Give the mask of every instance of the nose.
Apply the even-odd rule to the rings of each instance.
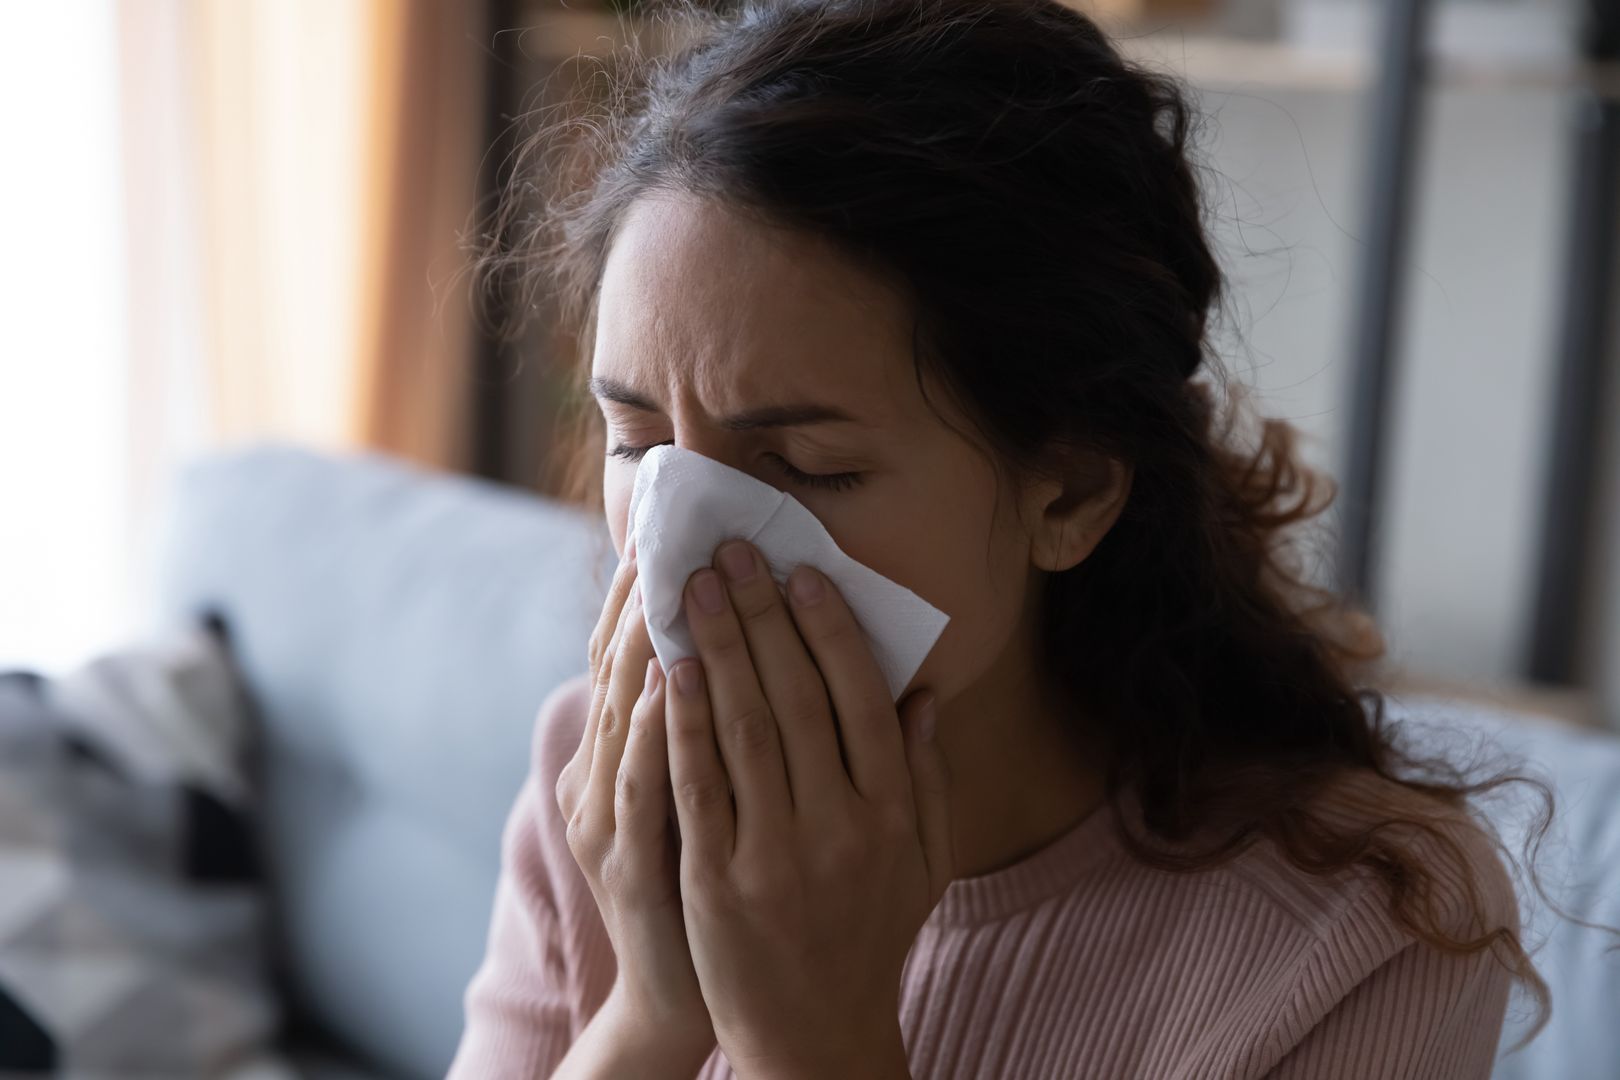
[[[734,434],[690,427],[675,432],[674,445],[709,458],[748,474],[763,482],[775,484],[776,479],[763,470],[757,456],[748,453],[746,444]]]
[[[765,473],[756,460],[749,461],[746,447],[730,433],[700,430],[689,426],[676,431],[672,441],[674,446],[697,453],[743,472],[761,481],[778,487],[777,478]],[[631,533],[627,499],[624,505],[625,512],[620,532],[624,538],[617,546],[621,559],[628,558]]]

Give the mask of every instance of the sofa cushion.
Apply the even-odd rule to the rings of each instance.
[[[1442,753],[1480,778],[1506,767],[1546,783],[1554,798],[1554,819],[1535,858],[1543,886],[1552,899],[1577,919],[1620,927],[1620,739],[1612,732],[1581,728],[1555,719],[1526,715],[1507,707],[1453,701],[1426,695],[1390,701],[1390,717],[1401,723],[1407,745],[1423,753]],[[1545,1077],[1620,1076],[1620,1028],[1607,1021],[1615,1001],[1620,1001],[1620,952],[1610,950],[1616,938],[1562,918],[1545,903],[1526,876],[1515,880],[1526,944],[1552,995],[1549,1022],[1529,1045],[1499,1058],[1492,1080],[1538,1080]],[[1518,865],[1527,836],[1543,806],[1538,792],[1515,782],[1477,800]],[[1500,1050],[1507,1052],[1532,1027],[1534,1002],[1516,987],[1502,1035]]]
[[[616,560],[601,516],[477,479],[432,472],[377,454],[332,454],[262,442],[194,461],[177,475],[158,543],[152,620],[159,627],[203,609],[217,609],[230,628],[234,652],[265,723],[263,844],[276,912],[278,974],[296,1019],[326,1030],[365,1067],[400,1077],[443,1077],[464,1022],[462,993],[482,957],[499,866],[502,823],[526,772],[534,713],[551,689],[587,667],[586,647]]]

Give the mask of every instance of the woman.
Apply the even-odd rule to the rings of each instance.
[[[688,38],[668,64],[636,63],[600,111],[542,133],[520,162],[495,232],[523,242],[483,270],[555,273],[566,321],[585,345],[577,376],[590,395],[576,444],[623,558],[589,648],[589,670],[549,696],[535,723],[532,771],[510,815],[486,959],[466,991],[467,1024],[453,1079],[544,1076],[943,1077],[1486,1077],[1514,978],[1546,998],[1522,948],[1512,881],[1465,798],[1494,784],[1404,757],[1382,724],[1382,697],[1363,686],[1384,647],[1364,614],[1304,581],[1287,533],[1325,508],[1283,422],[1267,421],[1246,450],[1201,373],[1221,382],[1205,326],[1224,284],[1205,231],[1185,92],[1123,59],[1090,19],[1052,0],[784,0],[713,14],[680,8]],[[747,543],[726,545],[687,584],[687,612],[702,655],[660,670],[637,607],[626,517],[638,457],[662,442],[687,447],[769,481],[809,506],[847,553],[947,612],[952,621],[898,703],[889,697],[841,596],[808,567],[782,596]],[[520,201],[539,174],[573,184],[529,218]]]

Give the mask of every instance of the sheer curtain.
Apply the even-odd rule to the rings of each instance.
[[[458,235],[473,216],[484,129],[484,5],[324,0],[88,0],[77,4],[20,4],[8,17],[0,82],[12,166],[0,172],[0,202],[11,259],[0,260],[0,496],[0,666],[58,670],[143,631],[158,522],[176,466],[193,455],[268,438],[335,450],[374,448],[450,470],[464,467],[473,344]]]
[[[117,44],[112,0],[84,0],[73,4],[32,4],[9,7],[0,46],[0,115],[6,135],[6,166],[0,169],[0,230],[7,254],[0,262],[0,617],[0,666],[58,670],[84,657],[96,632],[118,624],[128,603],[121,556],[127,536],[125,500],[132,463],[127,460],[129,379],[125,333],[124,219],[117,131]]]
[[[482,4],[302,1],[229,3],[173,3],[187,84],[171,105],[191,127],[202,241],[201,300],[214,432],[230,442],[270,435],[331,447],[365,446],[447,468],[461,468],[471,345],[457,237],[473,209],[483,135]],[[129,6],[131,21],[153,18],[145,2]],[[153,54],[132,47],[134,65]]]

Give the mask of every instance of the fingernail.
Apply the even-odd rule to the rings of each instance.
[[[676,682],[682,694],[689,695],[696,694],[701,687],[702,678],[700,664],[696,662],[676,663],[674,670]]]
[[[931,740],[935,736],[937,715],[934,696],[930,695],[921,708],[919,723],[919,732],[924,739]]]
[[[806,606],[819,602],[823,594],[823,586],[819,575],[807,565],[800,565],[794,569],[789,578],[789,587],[795,599]]]
[[[723,609],[724,600],[718,575],[711,570],[705,569],[697,574],[693,587],[697,602],[702,610],[711,615],[719,614]]]
[[[746,542],[732,542],[721,548],[719,559],[722,568],[730,579],[735,582],[746,582],[753,577],[756,569],[753,554]]]
[[[660,667],[656,656],[649,658],[646,676],[645,691],[650,694],[656,690],[660,679]]]
[[[626,549],[626,561],[634,560],[636,550],[634,533],[632,532],[627,540]]]

